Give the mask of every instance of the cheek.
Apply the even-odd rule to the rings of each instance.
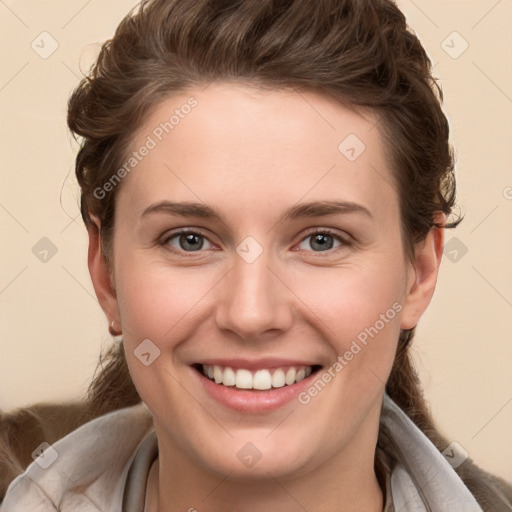
[[[214,279],[208,278],[212,274],[195,269],[173,268],[169,265],[149,263],[141,259],[134,258],[130,260],[125,259],[119,267],[119,277],[118,298],[122,324],[126,331],[125,340],[131,345],[141,341],[146,338],[161,342],[165,339],[166,345],[172,345],[172,339],[179,339],[186,325],[190,326],[197,312],[201,309],[200,304],[201,298],[205,296],[214,284]]]
[[[379,377],[385,380],[393,362],[396,346],[400,331],[400,322],[405,294],[405,267],[397,262],[392,266],[390,257],[388,265],[381,259],[362,265],[349,268],[321,269],[317,275],[309,273],[295,282],[300,283],[297,293],[314,313],[310,317],[329,341],[337,356],[343,356],[347,363],[344,373],[351,374],[356,381],[367,377],[369,368]]]
[[[330,418],[322,434],[334,442],[342,442],[360,427],[370,410],[371,406],[380,395],[389,376],[394,360],[399,334],[404,288],[402,271],[397,267],[383,273],[381,264],[350,269],[345,272],[338,270],[325,278],[321,294],[306,295],[308,289],[319,289],[309,277],[303,282],[300,293],[306,297],[305,301],[318,319],[316,323],[331,347],[333,356],[331,365],[317,377],[299,398],[299,402],[312,412],[310,416]]]
[[[132,256],[119,259],[116,275],[118,283],[117,289],[119,309],[123,328],[123,340],[127,362],[132,379],[141,397],[155,414],[164,414],[168,404],[172,402],[174,408],[186,417],[186,410],[179,410],[183,402],[183,390],[179,383],[183,378],[182,369],[178,370],[172,362],[176,352],[176,347],[191,337],[199,324],[197,316],[201,310],[201,299],[212,286],[206,273],[189,270],[173,268],[160,262],[156,264],[154,260],[139,258]],[[149,353],[144,362],[144,353]]]

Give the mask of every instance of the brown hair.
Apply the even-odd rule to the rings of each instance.
[[[122,164],[133,135],[150,109],[169,96],[214,81],[236,81],[264,88],[320,91],[352,108],[372,111],[378,116],[380,133],[388,141],[390,166],[394,171],[394,185],[400,198],[401,224],[405,250],[410,258],[414,257],[413,248],[433,227],[436,213],[452,214],[455,201],[454,154],[449,142],[449,124],[441,108],[443,93],[432,73],[431,62],[417,37],[407,27],[405,17],[392,0],[145,0],[122,20],[113,37],[103,45],[96,63],[69,98],[68,126],[82,141],[76,160],[76,175],[81,188],[81,213],[87,228],[94,229],[89,214],[95,214],[101,222],[102,247],[107,260],[111,263],[116,191],[122,183],[100,199],[96,193]],[[385,390],[441,452],[449,443],[434,426],[410,353],[410,343],[414,335],[414,329],[401,332],[397,352]],[[100,358],[99,371],[90,386],[86,405],[89,418],[139,402],[140,398],[131,380],[121,344],[115,344]],[[501,492],[512,501],[512,488],[503,481],[480,470],[469,459],[455,470],[485,510],[497,510],[495,496]],[[444,227],[455,227],[462,219],[457,219]]]

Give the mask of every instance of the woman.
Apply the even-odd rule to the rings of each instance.
[[[455,227],[460,220],[448,222],[456,197],[448,124],[440,105],[442,94],[432,76],[430,62],[418,39],[406,28],[404,16],[391,1],[322,0],[213,2],[192,0],[148,0],[122,21],[113,39],[105,44],[90,77],[82,81],[69,100],[68,125],[84,141],[76,159],[76,173],[82,192],[81,210],[89,235],[89,268],[96,294],[109,321],[111,334],[123,340],[110,351],[108,362],[91,386],[90,398],[78,422],[84,424],[42,451],[24,474],[11,481],[2,510],[121,510],[125,511],[232,510],[498,511],[512,509],[511,485],[479,469],[436,431],[411,362],[409,348],[416,326],[434,294],[446,228]]]

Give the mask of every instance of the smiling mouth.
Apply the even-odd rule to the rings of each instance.
[[[242,390],[270,390],[294,385],[319,370],[322,367],[318,365],[306,366],[291,366],[266,369],[260,369],[253,371],[241,368],[233,368],[228,366],[196,364],[192,366],[203,376],[216,384]]]

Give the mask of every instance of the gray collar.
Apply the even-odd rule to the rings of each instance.
[[[382,409],[380,425],[384,440],[390,444],[384,448],[397,462],[391,472],[391,500],[396,511],[409,512],[451,512],[455,510],[463,512],[483,512],[480,506],[449,463],[425,435],[385,392]],[[144,507],[146,479],[150,467],[158,454],[158,447],[156,435],[153,430],[143,441],[129,470],[123,499],[123,512],[142,512]]]
[[[483,512],[476,500],[447,460],[426,436],[385,392],[380,422],[381,426],[389,435],[390,445],[388,449],[398,461],[392,472],[391,479],[391,489],[394,506],[397,511],[410,512],[451,512],[455,510],[462,512]]]

